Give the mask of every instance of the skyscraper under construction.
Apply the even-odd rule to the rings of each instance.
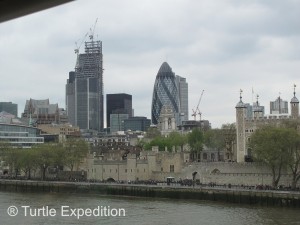
[[[102,43],[100,40],[94,41],[92,33],[89,37],[90,41],[85,41],[85,52],[80,54],[79,51],[80,45],[75,51],[77,58],[75,69],[76,70],[69,73],[69,78],[66,85],[66,106],[69,122],[74,125],[79,127],[80,129],[101,131],[103,128],[103,66]]]

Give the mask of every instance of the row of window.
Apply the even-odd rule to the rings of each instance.
[[[92,169],[92,173],[95,172],[96,174],[96,168],[94,169]],[[124,172],[127,173],[128,171],[126,168]],[[110,173],[112,173],[112,169],[109,169]],[[116,174],[118,171],[118,169],[115,169]],[[130,170],[131,174],[133,171],[131,168]],[[105,168],[103,168],[103,172],[105,172]],[[139,173],[139,169],[137,169],[137,173]],[[146,170],[144,167],[144,172],[146,172]],[[88,171],[89,173],[89,168]]]

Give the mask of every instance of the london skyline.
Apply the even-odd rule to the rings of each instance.
[[[95,30],[95,37],[103,42],[104,94],[125,93],[132,95],[135,115],[151,117],[151,104],[154,81],[159,67],[164,61],[168,62],[177,75],[185,77],[189,85],[189,113],[196,107],[202,90],[205,90],[200,106],[202,119],[209,120],[213,127],[219,127],[224,123],[235,122],[235,106],[239,99],[239,90],[243,89],[243,102],[252,102],[252,88],[259,97],[260,104],[266,106],[280,95],[283,100],[289,101],[293,96],[293,84],[299,85],[300,57],[299,44],[300,39],[299,10],[299,3],[295,1],[225,1],[140,1],[132,0],[92,1],[76,1],[0,24],[0,46],[1,102],[10,101],[18,104],[19,115],[24,109],[26,99],[49,99],[53,103],[57,103],[65,109],[65,81],[68,77],[68,72],[75,68],[76,56],[74,52],[75,42],[79,43],[98,18]],[[296,96],[300,92],[300,88],[296,87]],[[132,79],[136,82],[125,82]],[[83,47],[79,50],[83,53]]]

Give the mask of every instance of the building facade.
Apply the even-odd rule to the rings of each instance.
[[[14,103],[10,102],[0,102],[0,112],[4,111],[13,115],[17,117],[18,115],[18,105]]]
[[[102,42],[93,40],[93,35],[90,35],[90,41],[85,42],[85,53],[79,54],[79,49],[76,49],[77,57],[75,71],[69,72],[69,78],[66,85],[66,105],[67,113],[70,118],[69,122],[76,126],[80,126],[80,129],[101,131],[103,128],[103,67]]]
[[[180,104],[178,88],[176,82],[175,75],[168,63],[164,62],[161,66],[157,74],[154,85],[152,101],[151,114],[152,123],[156,125],[158,124],[161,110],[163,106],[170,106],[174,114],[176,125],[180,125]]]
[[[271,101],[270,104],[270,114],[288,114],[288,101],[284,101],[284,100],[280,98],[280,95],[275,101]]]
[[[124,122],[124,129],[125,131],[129,130],[134,131],[147,131],[151,124],[151,120],[146,118],[147,117],[130,117],[132,118],[125,119]]]
[[[107,127],[111,127],[111,122],[110,115],[113,114],[128,114],[128,116],[129,118],[133,116],[132,101],[132,95],[127,94],[123,93],[118,93],[120,94],[107,94],[106,97],[106,111],[107,123]]]
[[[186,121],[189,120],[188,100],[188,83],[186,82],[186,78],[184,78],[180,76],[176,75],[176,81],[178,89],[179,100],[180,110],[180,117],[181,123],[179,124],[182,124],[182,121]]]
[[[29,123],[44,124],[49,124],[54,123],[59,124],[60,122],[60,111],[58,105],[59,104],[50,104],[50,103],[49,99],[40,100],[30,99],[31,100],[26,100],[24,111],[21,116],[22,119],[26,119],[32,122]]]
[[[129,115],[127,114],[123,114],[119,113],[121,114],[110,114],[110,123],[111,121],[110,128],[110,133],[115,133],[119,131],[124,131],[124,121],[129,118]]]
[[[5,113],[1,112],[0,115],[0,142],[7,143],[8,143],[15,147],[28,148],[35,144],[39,144],[44,143],[44,138],[40,136],[40,131],[39,129],[35,127],[29,126],[23,124],[20,119],[16,118],[15,115],[10,114],[5,112]]]
[[[299,101],[296,96],[295,89],[294,91],[294,95],[290,102],[291,111],[291,115],[275,115],[271,114],[268,116],[263,116],[262,108],[257,107],[257,108],[253,107],[253,118],[247,118],[247,108],[246,104],[242,102],[242,97],[240,94],[240,100],[237,104],[235,108],[236,108],[236,147],[237,145],[236,154],[236,161],[240,163],[240,162],[244,162],[248,159],[252,157],[251,149],[248,146],[251,136],[255,130],[259,128],[268,124],[274,125],[279,124],[283,121],[289,119],[299,119]],[[259,106],[258,100],[257,105]]]

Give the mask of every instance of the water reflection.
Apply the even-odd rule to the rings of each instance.
[[[49,193],[39,193],[35,194],[29,193],[16,193],[0,192],[0,214],[1,224],[83,224],[102,224],[106,225],[117,224],[123,224],[127,225],[132,224],[151,225],[156,224],[169,225],[193,225],[197,224],[206,225],[214,224],[247,225],[259,224],[263,225],[284,224],[300,224],[300,218],[299,209],[277,208],[255,207],[245,205],[214,203],[215,202],[159,199],[128,197],[116,197],[96,195],[63,194]],[[21,215],[22,213],[14,217],[7,216],[7,208],[12,205],[19,207],[28,205],[34,208],[40,208],[44,206],[56,209],[59,213],[62,205],[70,206],[70,208],[94,208],[100,206],[109,206],[112,208],[124,208],[126,211],[126,217],[82,217],[78,219],[75,217],[63,217],[59,214],[53,217],[32,217]]]

